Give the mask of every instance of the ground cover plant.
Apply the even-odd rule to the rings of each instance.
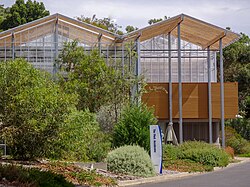
[[[112,172],[143,177],[147,177],[154,176],[155,174],[154,168],[150,158],[148,154],[143,148],[138,146],[126,145],[127,146],[122,146],[112,151],[108,154],[107,160],[108,166],[108,170]]]
[[[217,148],[213,145],[208,144],[204,142],[192,141],[188,142],[186,142],[179,146],[168,145],[164,145],[163,148],[163,166],[167,169],[172,169],[182,171],[192,172],[199,171],[209,171],[213,170],[213,167],[220,166],[218,167],[223,167],[228,165],[229,161],[229,155],[222,149]]]
[[[55,173],[63,175],[67,180],[75,184],[80,185],[100,186],[116,186],[117,184],[116,180],[112,179],[111,177],[107,177],[102,175],[95,172],[95,170],[87,170],[74,165],[74,164],[62,162],[52,162],[48,164],[46,164],[41,166],[41,168],[46,169]]]
[[[2,165],[1,163],[0,168],[0,184],[8,185],[12,186],[35,187],[75,187],[72,183],[67,181],[63,176],[64,175],[54,173],[50,171],[41,171],[40,169],[34,168],[25,168],[20,166],[10,165]]]

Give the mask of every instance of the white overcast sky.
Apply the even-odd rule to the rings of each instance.
[[[123,30],[128,25],[132,25],[141,28],[147,25],[147,21],[152,18],[158,18],[166,16],[171,17],[183,13],[224,28],[228,26],[235,32],[242,32],[248,34],[250,37],[250,0],[121,0],[123,1],[117,0],[42,0],[51,14],[55,13],[59,13],[73,18],[82,15],[90,17],[94,14],[96,14],[97,18],[110,17],[115,20],[117,24],[123,26]],[[4,4],[7,7],[12,5],[16,0],[0,0],[0,4]]]

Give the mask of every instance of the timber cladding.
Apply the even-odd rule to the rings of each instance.
[[[183,118],[190,119],[208,119],[208,87],[207,83],[182,83],[182,102]],[[169,103],[168,87],[168,83],[148,83],[146,87],[147,93],[144,93],[141,100],[149,106],[153,106],[155,110],[155,114],[158,118],[163,120],[168,119],[169,115]],[[238,83],[232,82],[224,83],[224,91],[225,119],[235,118],[238,113]],[[220,119],[220,83],[212,83],[212,119]],[[173,111],[173,118],[177,119],[179,118],[178,101],[178,83],[173,83],[172,85],[173,101],[172,99]]]

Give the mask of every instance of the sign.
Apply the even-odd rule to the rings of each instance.
[[[151,159],[154,166],[156,172],[160,174],[162,174],[162,138],[161,129],[159,125],[150,125],[150,145]]]

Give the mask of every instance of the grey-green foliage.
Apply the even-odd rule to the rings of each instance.
[[[61,155],[55,155],[67,160],[90,161],[100,161],[106,157],[108,152],[110,148],[110,144],[109,137],[103,133],[100,129],[98,122],[96,120],[96,116],[94,113],[90,113],[88,110],[82,111],[73,110],[68,116],[63,124],[60,129],[60,134],[57,143],[61,149]],[[60,149],[54,153],[56,154],[60,153]]]
[[[24,60],[18,59],[13,61],[9,61],[5,63],[0,63],[0,136],[7,140],[7,143],[13,156],[20,159],[28,159],[45,156],[54,147],[51,147],[52,142],[57,138],[59,126],[63,123],[66,115],[74,105],[75,101],[75,96],[66,94],[60,89],[59,85],[55,84],[49,75],[36,69],[30,64]]]
[[[154,176],[155,172],[150,158],[148,154],[142,147],[128,145],[130,146],[123,146],[116,149],[109,153],[107,157],[108,169],[108,170],[113,172],[137,176],[146,177]]]
[[[204,142],[194,141],[189,141],[191,142],[186,142],[179,146],[180,152],[178,156],[178,158],[183,159],[187,159],[195,161],[205,165],[214,166],[212,167],[219,166],[224,166],[228,165],[229,161],[229,157],[227,153],[222,149],[220,149],[216,147],[213,145],[208,144]]]
[[[124,145],[138,145],[142,147],[149,152],[150,150],[150,138],[149,125],[153,125],[157,122],[152,109],[143,104],[139,104],[139,105],[134,104],[125,108],[121,115],[121,118],[114,128],[113,139],[113,143],[114,147],[118,147]]]

